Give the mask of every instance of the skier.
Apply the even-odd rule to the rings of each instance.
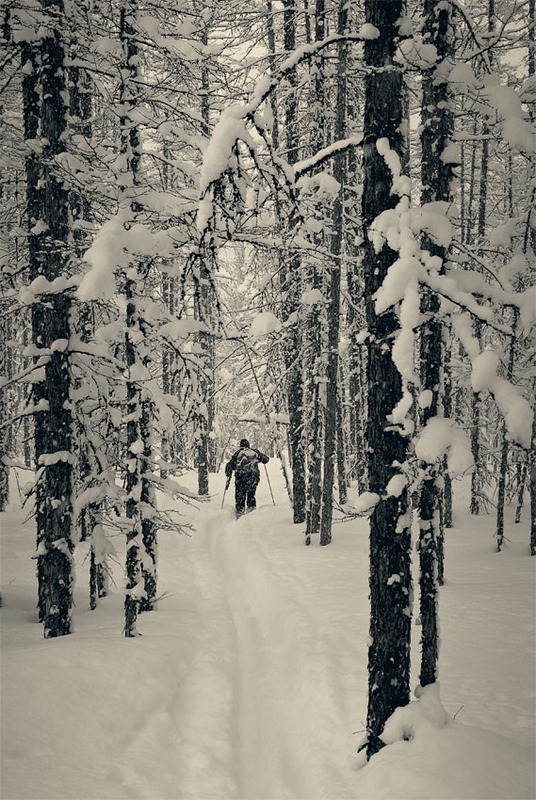
[[[259,463],[267,464],[269,457],[251,447],[247,439],[241,439],[239,448],[232,456],[225,466],[225,473],[228,479],[235,471],[235,505],[237,519],[245,512],[246,506],[248,512],[256,508],[256,501],[255,494],[257,486],[260,480]]]

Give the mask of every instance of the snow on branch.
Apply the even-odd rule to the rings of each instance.
[[[203,155],[203,160],[200,171],[200,189],[201,195],[205,194],[210,185],[219,179],[229,167],[233,156],[233,150],[237,141],[241,140],[252,144],[251,137],[247,130],[246,125],[247,114],[245,112],[245,106],[236,104],[223,111],[215,127],[207,147]]]
[[[362,144],[362,136],[360,135],[334,142],[330,145],[320,150],[314,155],[309,158],[296,163],[293,167],[296,178],[316,168],[332,157],[352,147]]]
[[[529,403],[509,381],[498,375],[499,357],[491,351],[481,352],[480,344],[472,332],[470,314],[509,335],[517,333],[506,326],[494,323],[497,305],[511,306],[518,310],[523,331],[527,334],[535,320],[534,288],[521,293],[507,291],[499,286],[491,286],[480,276],[461,269],[451,269],[448,274],[441,274],[443,261],[421,247],[421,235],[425,233],[440,246],[448,249],[452,240],[452,224],[448,217],[449,204],[435,202],[411,209],[409,192],[401,174],[400,159],[387,140],[378,140],[377,148],[391,170],[397,193],[402,195],[395,208],[382,212],[373,222],[369,234],[376,251],[380,251],[385,243],[399,254],[375,296],[376,313],[380,314],[395,306],[401,324],[393,345],[392,356],[402,379],[403,393],[399,403],[393,410],[390,420],[407,434],[413,432],[412,405],[412,388],[420,384],[414,369],[415,332],[423,319],[420,308],[420,285],[425,286],[462,309],[462,314],[444,306],[443,311],[451,316],[454,330],[471,361],[473,390],[477,392],[488,390],[502,413],[509,436],[517,444],[528,449],[531,443],[532,411]],[[445,454],[447,446],[451,448],[451,457],[463,467],[462,472],[469,467],[469,451],[448,421],[433,417],[418,437],[415,450],[417,458],[432,463]],[[485,305],[476,301],[479,295],[495,305]]]
[[[463,302],[463,297],[459,296],[461,292],[465,298],[474,295],[478,295],[497,304],[513,307],[519,311],[520,335],[528,335],[532,327],[536,322],[536,287],[532,286],[521,292],[510,291],[500,286],[494,286],[487,282],[480,273],[473,271],[458,268],[448,272],[449,278],[453,279],[458,288],[458,298]],[[479,310],[485,308],[479,305]],[[439,286],[442,281],[438,281]]]
[[[379,38],[380,31],[368,22],[361,26],[359,33],[352,34],[333,34],[322,40],[298,47],[280,64],[272,76],[264,76],[256,83],[249,106],[252,111],[256,110],[268,97],[286,75],[294,70],[299,63],[315,55],[333,44],[348,42],[357,42]]]
[[[418,459],[429,464],[437,463],[443,456],[447,455],[448,473],[454,476],[461,476],[473,469],[474,463],[470,443],[466,435],[455,423],[452,419],[436,416],[429,419],[420,432],[415,442],[415,454]]]
[[[473,334],[470,319],[467,314],[457,314],[452,317],[453,330],[464,348],[471,362],[471,382],[474,392],[480,392],[486,390],[492,395],[504,419],[509,437],[518,445],[528,450],[531,445],[531,439],[533,412],[529,403],[522,395],[517,388],[508,381],[497,374],[500,362],[496,353],[490,350],[482,351],[478,340]]]
[[[489,74],[479,77],[469,64],[455,64],[451,70],[448,77],[449,85],[453,93],[469,98],[477,103],[485,111],[488,122],[509,147],[522,153],[532,159],[536,154],[536,138],[533,125],[524,110],[521,93],[513,87],[500,83],[497,75]]]
[[[522,292],[509,291],[499,286],[492,286],[478,273],[458,268],[448,270],[445,275],[439,273],[439,260],[420,248],[418,237],[424,232],[437,244],[448,247],[452,238],[452,224],[448,216],[450,206],[445,202],[434,202],[411,208],[408,198],[404,196],[395,208],[382,212],[372,224],[370,235],[377,253],[386,242],[390,248],[399,252],[399,258],[392,264],[382,285],[378,290],[375,297],[377,313],[382,313],[402,301],[409,284],[415,279],[458,307],[469,312],[476,318],[503,334],[512,335],[511,328],[496,321],[496,305],[510,306],[519,310],[521,332],[527,334],[536,321],[535,287],[531,287]],[[477,296],[492,302],[491,306],[477,302]]]
[[[333,35],[320,41],[300,46],[285,59],[271,75],[264,75],[256,82],[248,103],[233,105],[223,111],[215,127],[204,154],[200,175],[200,198],[196,223],[201,238],[208,229],[214,213],[213,188],[229,169],[236,168],[237,156],[236,151],[239,140],[244,142],[255,161],[256,145],[247,127],[251,124],[271,150],[270,135],[259,109],[286,76],[295,69],[298,64],[334,44],[342,42],[358,42],[379,37],[379,30],[372,25],[365,23],[357,34]],[[296,178],[321,164],[336,154],[361,143],[361,137],[350,137],[325,148],[311,158],[298,163],[294,169],[284,160],[272,153],[272,157],[289,185],[295,185]]]

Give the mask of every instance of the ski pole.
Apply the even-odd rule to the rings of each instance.
[[[221,510],[223,508],[225,496],[227,490],[230,484],[232,475],[229,475],[227,478],[223,494],[221,506]]]
[[[274,506],[276,505],[275,502],[271,485],[267,469],[266,464],[264,464],[265,472],[270,491],[270,492]]]

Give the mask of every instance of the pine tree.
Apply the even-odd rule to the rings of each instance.
[[[0,424],[0,511],[5,511],[7,505],[9,501],[9,475],[7,443],[8,437],[8,430],[7,426],[8,412],[7,392],[0,386]],[[7,342],[8,338],[7,333],[8,328],[7,303],[0,303],[0,376],[5,376],[7,371]]]
[[[319,532],[320,528],[322,493],[323,429],[326,407],[326,396],[322,390],[326,385],[321,348],[321,341],[325,334],[326,327],[325,310],[321,304],[315,302],[311,307],[308,315],[305,336],[306,357],[309,367],[306,372],[307,390],[306,408],[307,412],[305,420],[307,441],[306,458],[307,467],[305,544],[310,545],[311,535]],[[311,105],[313,112],[308,131],[310,145],[313,152],[317,152],[328,143],[327,138],[330,131],[326,112],[328,105],[326,97],[327,81],[324,58],[320,56],[311,61]],[[308,266],[307,287],[322,292],[324,288],[324,263],[312,257]],[[326,10],[324,0],[316,0],[314,18],[314,38],[317,43],[326,37]],[[323,231],[316,234],[319,250],[325,247],[325,235]],[[311,38],[309,33],[308,42]]]
[[[43,0],[36,12],[41,34],[36,42],[23,45],[24,78],[23,84],[24,133],[29,149],[26,162],[30,276],[35,297],[32,307],[32,337],[35,366],[33,388],[33,400],[35,408],[35,451],[36,473],[35,500],[37,535],[38,608],[46,639],[71,633],[71,621],[73,570],[72,561],[74,524],[72,503],[74,459],[73,448],[73,423],[70,398],[71,379],[69,350],[71,302],[68,292],[54,289],[51,284],[65,278],[67,273],[69,230],[69,196],[58,170],[58,156],[64,152],[68,109],[66,100],[65,47],[61,37],[66,25],[62,1]]]
[[[423,42],[435,46],[437,54],[437,63],[424,71],[422,82],[421,137],[422,155],[422,204],[433,202],[451,202],[452,194],[453,165],[445,155],[453,134],[453,115],[449,105],[448,83],[445,79],[452,57],[452,36],[451,8],[434,0],[425,0]],[[422,640],[420,683],[423,687],[436,681],[439,642],[437,612],[438,570],[438,551],[441,539],[440,520],[442,513],[440,463],[424,464],[424,478],[420,489],[419,514],[420,613]],[[421,330],[420,346],[421,390],[427,393],[422,414],[422,424],[441,414],[439,392],[441,382],[442,344],[442,322],[438,319],[439,297],[427,291],[422,300],[422,311],[427,321]],[[425,235],[422,247],[440,263],[439,271],[443,274],[446,255],[445,248]]]
[[[389,420],[401,396],[401,378],[392,358],[392,340],[398,326],[396,315],[391,310],[378,316],[373,298],[397,254],[384,243],[376,252],[369,237],[372,224],[380,213],[395,206],[397,197],[392,193],[393,177],[390,167],[378,149],[378,140],[387,140],[390,149],[401,158],[404,146],[401,130],[403,119],[402,76],[393,61],[398,33],[397,21],[404,16],[405,6],[401,0],[386,3],[379,0],[365,0],[365,20],[379,30],[378,38],[366,40],[364,49],[366,66],[363,147],[364,180],[362,209],[365,238],[363,259],[368,337],[368,364],[369,408],[367,431],[369,489],[379,497],[383,494],[390,479],[400,472],[396,465],[405,463],[407,441]],[[409,519],[407,513],[407,488],[398,496],[390,496],[379,501],[372,512],[370,520],[370,597],[371,601],[370,644],[368,657],[369,691],[367,722],[367,756],[371,758],[383,745],[381,736],[386,720],[396,708],[409,702],[411,596]]]
[[[330,246],[331,260],[327,285],[329,301],[327,331],[327,353],[324,440],[322,507],[320,526],[320,545],[326,545],[331,541],[332,533],[333,491],[335,475],[337,447],[337,408],[340,403],[339,380],[339,360],[338,356],[339,344],[341,277],[343,254],[344,228],[343,209],[345,190],[346,153],[340,152],[334,156],[334,177],[340,186],[333,205],[332,232]],[[336,112],[335,125],[335,141],[342,140],[345,134],[347,93],[346,89],[347,47],[345,43],[340,43],[338,47]],[[339,6],[337,32],[342,36],[347,32],[348,18],[346,1],[342,0]]]
[[[150,474],[152,454],[152,402],[142,388],[143,377],[147,370],[144,344],[146,336],[139,294],[144,278],[144,265],[140,262],[127,271],[124,277],[124,294],[126,302],[125,363],[127,374],[126,384],[127,402],[127,435],[126,444],[128,459],[125,485],[126,497],[126,515],[129,520],[127,536],[125,614],[125,637],[132,637],[137,634],[136,623],[139,610],[150,610],[153,606],[156,590],[156,527],[154,517],[154,488],[151,483]],[[141,143],[139,130],[134,120],[140,90],[139,69],[139,56],[136,34],[137,0],[124,0],[119,11],[119,37],[123,49],[122,74],[120,97],[121,169],[119,174],[121,195],[120,204],[124,205],[125,220],[123,224],[127,230],[134,224],[141,209],[137,198],[140,182]]]
[[[194,309],[197,319],[201,321],[206,329],[199,333],[199,342],[201,350],[200,376],[199,383],[201,412],[196,415],[197,436],[197,450],[196,455],[198,475],[198,494],[206,497],[209,493],[209,471],[214,468],[213,430],[215,411],[214,373],[215,353],[213,328],[214,322],[214,285],[207,259],[211,254],[206,254],[201,260],[195,288]],[[201,68],[200,80],[201,88],[201,101],[202,133],[208,140],[210,133],[210,73],[205,63]],[[208,43],[208,24],[205,24],[202,31],[201,40],[205,47]]]
[[[298,326],[292,325],[284,345],[284,353],[287,378],[287,393],[289,413],[289,440],[292,475],[293,521],[298,524],[305,521],[305,496],[306,492],[303,403],[304,397],[303,375],[300,354],[302,350],[302,339]],[[290,91],[286,100],[284,119],[286,158],[291,165],[298,160],[299,136],[298,103],[296,92],[297,84],[296,69],[291,69],[287,76]],[[299,253],[293,248],[286,258],[281,273],[282,290],[285,294],[285,314],[289,317],[298,310],[301,285],[301,275],[302,267]],[[296,48],[296,24],[297,10],[295,0],[283,0],[283,17],[284,49],[289,55]],[[292,209],[288,221],[288,234],[291,238],[298,224],[295,209]]]

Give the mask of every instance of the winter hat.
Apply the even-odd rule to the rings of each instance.
[[[249,442],[246,438],[240,440],[240,447],[244,447],[249,448]]]

